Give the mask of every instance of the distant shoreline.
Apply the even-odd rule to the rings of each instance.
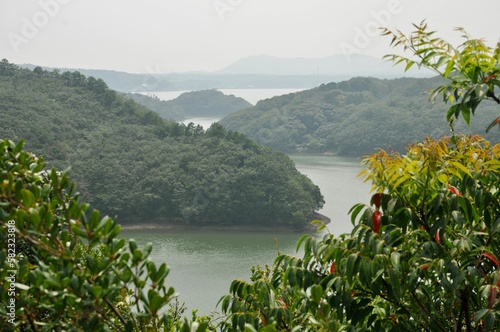
[[[222,225],[218,224],[206,225],[189,225],[181,223],[163,223],[159,221],[148,221],[150,222],[138,223],[122,223],[118,222],[122,228],[122,230],[167,230],[178,231],[182,230],[203,231],[233,231],[256,232],[267,232],[272,231],[296,233],[311,231],[314,231],[318,228],[308,223],[302,227],[295,227],[292,225],[275,225],[271,226],[259,225]],[[330,224],[330,218],[318,213],[317,212],[312,220],[319,220],[326,224]]]

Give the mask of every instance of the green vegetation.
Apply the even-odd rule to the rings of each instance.
[[[219,118],[244,108],[253,106],[242,98],[231,95],[226,95],[219,91],[213,89],[207,90],[187,92],[172,100],[168,101],[163,101],[154,95],[148,96],[131,92],[125,95],[138,103],[160,114],[163,118],[175,120],[183,120],[187,118],[204,117],[214,117]]]
[[[146,95],[137,93],[126,93],[125,96],[133,100],[137,103],[142,105],[149,109],[154,111],[160,115],[163,118],[170,120],[181,121],[186,118],[184,110],[179,106],[171,102],[162,100],[153,94]]]
[[[128,241],[119,237],[120,227],[109,217],[101,217],[97,210],[90,212],[89,205],[79,203],[74,188],[65,172],[47,171],[42,160],[23,150],[22,142],[16,145],[11,140],[0,141],[0,270],[0,325],[3,331],[166,331],[179,330],[183,323],[168,308],[175,296],[174,289],[166,286],[165,279],[170,271],[164,262],[159,267],[148,259],[152,247],[148,244],[141,250],[133,240]],[[201,317],[197,323],[202,332],[207,325]],[[190,328],[187,322],[184,328]]]
[[[220,303],[226,318],[220,323],[204,317],[181,321],[174,306],[165,314],[160,313],[172,301],[173,289],[165,286],[168,269],[164,264],[159,267],[147,260],[151,247],[139,249],[135,243],[118,238],[120,230],[114,221],[79,203],[65,172],[47,171],[40,159],[22,149],[22,145],[5,139],[0,144],[0,257],[2,285],[0,313],[2,328],[29,331],[75,330],[149,331],[311,331],[499,331],[500,325],[500,144],[494,145],[478,135],[453,135],[436,140],[430,138],[407,147],[404,155],[382,150],[365,158],[364,178],[372,182],[374,193],[369,204],[356,204],[351,210],[354,231],[337,237],[327,233],[321,241],[307,234],[296,245],[303,248],[303,257],[280,255],[271,267],[254,267],[249,281],[235,280],[230,286],[230,294],[222,297]],[[497,76],[500,65],[500,42],[494,50],[467,35],[463,44],[456,49],[428,32],[425,23],[409,36],[391,31],[385,31],[416,59],[395,56],[394,60],[436,69],[447,81],[434,90],[452,104],[447,113],[449,121],[461,115],[468,123],[470,114],[483,110],[476,106],[488,99],[500,105]],[[217,125],[202,133],[192,128],[182,135],[171,133],[184,127],[144,116],[149,112],[127,101],[128,108],[121,109],[123,101],[90,77],[85,84],[100,103],[112,102],[107,114],[118,127],[119,119],[111,117],[113,111],[126,115],[122,122],[134,126],[134,140],[149,134],[134,121],[142,120],[153,134],[178,141],[204,139],[205,149],[224,149],[224,145],[243,143],[241,149],[268,151],[242,136]],[[38,89],[55,84],[68,74],[22,71],[4,61],[0,67],[0,77],[9,76],[17,87],[22,86],[24,74],[36,83],[38,74],[44,83]],[[293,167],[284,155],[278,153],[272,163],[264,163],[265,167]],[[16,301],[14,327],[9,320],[13,295]],[[14,93],[14,99],[4,99],[14,107],[23,99]],[[235,164],[243,162],[235,153],[229,157]],[[497,118],[486,126],[490,129],[500,124]],[[107,158],[116,160],[117,155],[105,150]],[[61,97],[55,93],[47,100],[55,102]],[[16,270],[14,283],[8,270]],[[34,95],[44,96],[39,90],[32,88]],[[43,106],[38,112],[50,113]],[[81,76],[76,75],[81,88]]]
[[[0,64],[0,111],[2,115],[0,131],[3,136],[15,141],[25,139],[28,150],[43,156],[50,166],[60,169],[70,167],[81,196],[93,207],[110,216],[118,216],[118,222],[148,222],[188,224],[193,226],[212,225],[227,225],[304,227],[323,203],[323,198],[317,186],[296,170],[293,163],[287,156],[257,144],[240,134],[215,125],[206,131],[192,124],[184,125],[164,120],[158,115],[109,89],[102,80],[84,76],[77,72],[48,72],[36,67],[33,71],[19,68],[3,60]]]
[[[187,118],[192,117],[221,117],[229,114],[241,109],[247,108],[253,106],[250,103],[242,98],[231,95],[225,95],[221,92],[216,90],[203,90],[201,91],[193,91],[184,93],[172,101],[172,102],[180,107],[185,111],[185,115]]]
[[[428,78],[404,78],[385,80],[373,78],[358,77],[343,82],[331,83],[309,90],[277,97],[258,102],[255,107],[234,113],[222,119],[219,123],[229,129],[243,133],[258,142],[285,152],[332,152],[341,155],[359,156],[373,153],[378,148],[403,152],[406,146],[427,136],[438,138],[449,133],[446,120],[441,114],[447,110],[442,103],[429,104],[425,92],[444,82],[442,77]],[[473,120],[469,128],[463,121],[455,121],[455,129],[466,134],[483,133],[489,123],[488,118],[497,112],[494,103],[482,103],[480,112],[488,115]],[[484,136],[489,140],[500,141],[500,132],[493,131]]]
[[[404,155],[394,152],[388,153],[383,150],[369,156],[364,161],[368,168],[364,172],[366,179],[371,181],[375,192],[369,205],[359,204],[350,209],[354,230],[338,237],[328,234],[320,241],[306,234],[297,244],[305,250],[302,258],[286,255],[279,256],[272,267],[253,269],[250,281],[236,280],[230,285],[230,294],[221,298],[222,309],[228,314],[223,331],[498,331],[500,327],[500,205],[500,144],[493,145],[478,135],[471,136],[453,135],[436,140],[430,138],[407,147]],[[485,46],[481,40],[468,39],[456,49],[428,33],[424,23],[411,36],[387,31],[406,50],[411,50],[420,60],[413,58],[418,65],[439,69],[452,68],[441,72],[448,82],[436,90],[452,104],[447,118],[478,112],[477,104],[491,98],[499,104],[496,77],[500,63],[500,42],[494,50]]]

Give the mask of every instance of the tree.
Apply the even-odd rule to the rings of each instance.
[[[0,294],[0,325],[3,331],[53,331],[57,330],[86,331],[164,331],[174,328],[172,317],[165,309],[175,296],[173,287],[167,287],[165,281],[170,269],[164,263],[159,266],[147,259],[152,249],[150,243],[140,250],[134,240],[127,241],[119,237],[120,227],[109,217],[101,217],[98,211],[91,211],[88,205],[79,202],[66,172],[45,171],[43,160],[23,150],[23,142],[16,144],[8,140],[0,141],[0,274],[2,282]],[[198,324],[202,331],[207,324]]]
[[[434,101],[438,94],[442,94],[445,103],[454,103],[448,110],[447,118],[450,123],[461,114],[466,122],[470,124],[470,117],[475,111],[480,103],[484,100],[491,100],[500,105],[500,99],[494,90],[500,87],[500,41],[495,48],[488,47],[483,40],[471,38],[462,27],[456,29],[462,33],[465,40],[459,47],[455,47],[441,38],[434,38],[435,31],[428,31],[427,25],[424,21],[417,25],[413,24],[416,29],[409,37],[400,31],[394,32],[388,29],[384,29],[383,35],[392,36],[391,46],[402,46],[404,51],[411,51],[412,58],[393,54],[384,57],[398,63],[406,63],[405,71],[409,69],[415,64],[432,70],[450,82],[433,89],[429,100]],[[487,127],[486,132],[496,125],[500,125],[500,115]]]
[[[453,136],[436,140],[430,139],[408,146],[404,155],[381,151],[365,158],[366,169],[362,174],[371,182],[375,192],[369,204],[356,204],[350,212],[354,227],[353,232],[336,237],[328,233],[320,241],[309,235],[300,238],[297,248],[303,247],[304,256],[279,255],[272,267],[253,269],[250,281],[236,280],[230,285],[230,294],[221,298],[220,304],[227,317],[220,327],[225,331],[295,331],[299,330],[318,331],[495,331],[500,329],[500,302],[498,295],[500,282],[500,144],[493,145],[480,136]],[[455,69],[451,84],[436,91],[444,93],[445,101],[460,100],[452,105],[448,115],[456,116],[456,108],[466,117],[468,110],[472,113],[476,103],[494,96],[495,78],[479,83],[479,77],[489,77],[492,67],[478,60],[476,54],[484,54],[484,44],[467,40],[460,66],[446,63],[460,58],[439,60],[443,53],[427,51],[440,43],[427,37],[411,41],[419,47],[403,47],[413,51],[417,57],[426,54],[420,64],[432,68],[452,68],[441,73],[448,78]],[[404,46],[408,42],[398,32]],[[425,26],[417,34],[425,33]]]

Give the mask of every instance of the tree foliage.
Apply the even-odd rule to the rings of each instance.
[[[155,113],[109,89],[103,81],[74,72],[48,72],[41,69],[34,71],[19,68],[5,61],[0,69],[0,102],[1,117],[0,130],[3,136],[16,141],[24,139],[29,150],[44,157],[50,166],[60,169],[70,167],[79,191],[83,199],[105,214],[118,217],[119,222],[143,222],[188,224],[193,226],[210,224],[239,225],[279,225],[287,227],[304,227],[324,202],[317,186],[297,171],[289,157],[253,142],[243,135],[216,125],[205,132],[201,126],[181,124],[165,120]]]
[[[186,92],[172,100],[166,101],[161,100],[153,94],[149,95],[145,95],[136,93],[127,93],[125,95],[140,104],[160,114],[163,118],[175,120],[183,120],[187,118],[204,117],[211,117],[218,118],[242,109],[247,108],[252,106],[249,102],[233,95],[226,95],[219,91],[214,89],[210,90],[206,90]]]
[[[239,110],[253,106],[250,103],[242,98],[231,95],[226,95],[220,91],[213,89],[205,90],[186,92],[182,94],[178,97],[171,101],[171,104],[176,105],[184,110],[186,117],[222,117]]]
[[[500,81],[498,77],[500,72],[500,42],[493,48],[489,47],[484,40],[471,38],[462,27],[456,29],[462,33],[465,40],[460,46],[455,47],[446,41],[438,37],[434,37],[435,31],[429,31],[425,20],[418,25],[414,24],[416,30],[408,36],[400,31],[394,32],[388,29],[384,30],[384,35],[392,36],[391,45],[404,48],[402,50],[411,52],[412,58],[399,55],[389,55],[385,57],[397,63],[406,63],[405,71],[415,64],[431,69],[441,76],[447,79],[447,83],[435,88],[429,99],[434,100],[440,93],[445,103],[453,103],[447,113],[447,118],[450,124],[461,115],[468,125],[479,104],[484,100],[490,100],[500,105],[500,98],[496,95],[496,91],[500,86]],[[500,115],[487,127],[486,132],[498,124],[500,128]]]
[[[500,144],[492,144],[479,135],[452,135],[437,140],[430,138],[407,147],[404,153],[380,151],[364,158],[367,169],[361,174],[372,183],[374,193],[369,204],[356,204],[350,212],[354,228],[350,234],[343,234],[338,237],[328,234],[319,240],[309,235],[302,237],[296,247],[304,249],[302,257],[281,254],[270,268],[254,267],[250,281],[236,280],[231,284],[229,294],[221,298],[220,305],[228,317],[221,326],[224,331],[461,331],[496,331],[500,329],[500,300],[498,294],[500,286]],[[467,108],[470,100],[482,101],[476,91],[461,95]],[[477,84],[465,73],[456,73],[463,78],[463,87]],[[423,50],[434,40],[423,40]],[[482,44],[471,44],[472,48],[482,49]],[[469,66],[457,68],[467,72]],[[492,69],[487,66],[476,70]]]
[[[491,331],[499,328],[500,302],[497,297],[500,280],[500,194],[498,187],[500,180],[500,145],[492,146],[479,136],[467,137],[445,138],[439,141],[430,140],[410,146],[404,155],[382,151],[367,158],[366,178],[372,181],[375,192],[371,206],[360,204],[351,208],[351,216],[355,226],[351,234],[344,234],[337,238],[329,234],[320,240],[308,235],[299,240],[305,254],[300,258],[284,255],[278,257],[272,270],[255,269],[250,282],[234,281],[230,288],[231,294],[221,300],[222,309],[231,314],[226,326],[227,330],[243,330],[247,323],[258,329],[270,325],[277,330],[289,330],[300,327],[315,331],[416,331]]]
[[[446,120],[441,114],[448,110],[443,103],[428,104],[425,92],[445,83],[442,77],[424,78],[381,79],[362,77],[357,77],[346,81],[328,83],[313,89],[260,101],[254,107],[242,110],[224,117],[219,123],[230,129],[243,133],[258,142],[269,145],[278,150],[288,152],[331,152],[341,155],[361,156],[373,153],[378,148],[403,152],[406,146],[423,139],[427,136],[437,139],[449,133]],[[454,123],[455,131],[466,134],[483,133],[489,122],[488,117],[498,115],[494,104],[482,104],[480,108],[485,117],[475,118],[470,127],[461,119]],[[500,133],[491,131],[484,136],[491,141],[500,141]]]
[[[57,330],[74,331],[166,331],[174,328],[174,323],[166,308],[175,296],[174,289],[165,285],[169,269],[165,263],[158,266],[147,259],[152,249],[150,244],[141,249],[133,240],[127,241],[119,236],[120,228],[112,218],[101,216],[98,211],[89,209],[88,204],[80,203],[66,172],[47,171],[41,159],[23,149],[23,142],[16,144],[9,140],[3,140],[0,145],[0,276],[2,283],[0,294],[0,325],[3,331],[53,331]]]

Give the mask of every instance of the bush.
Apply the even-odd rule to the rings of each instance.
[[[0,268],[0,278],[3,282],[0,294],[0,324],[2,330],[43,331],[63,330],[82,331],[155,331],[172,329],[174,323],[165,309],[175,296],[174,289],[164,284],[169,271],[165,263],[159,266],[148,260],[152,247],[148,244],[141,250],[133,240],[127,241],[119,236],[121,227],[108,217],[101,217],[98,211],[91,211],[87,204],[80,203],[68,176],[67,172],[45,171],[43,161],[32,154],[23,150],[23,142],[16,144],[8,140],[0,141]]]

